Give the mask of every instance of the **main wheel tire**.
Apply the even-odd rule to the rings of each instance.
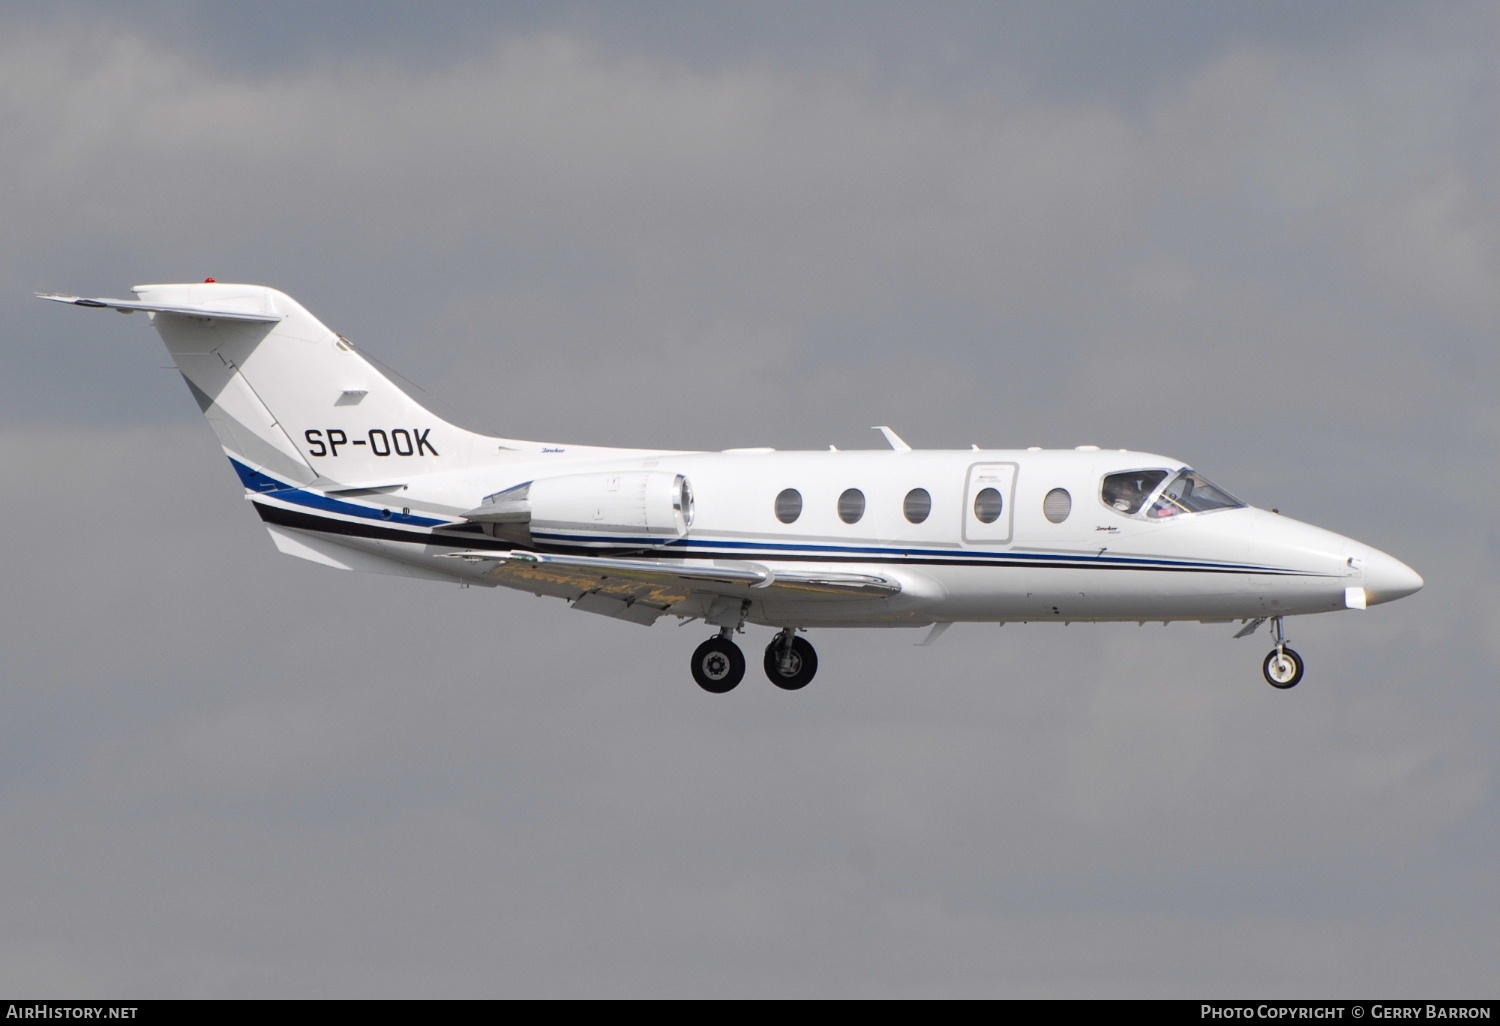
[[[806,686],[815,676],[818,666],[817,656],[812,644],[800,637],[793,637],[785,668],[782,664],[779,638],[766,647],[763,665],[767,677],[779,687],[785,690],[797,690]]]
[[[1263,674],[1267,682],[1277,689],[1288,689],[1297,685],[1303,677],[1305,665],[1301,656],[1289,647],[1279,650],[1272,650],[1263,662]]]
[[[692,655],[691,670],[695,682],[706,691],[717,694],[727,693],[736,687],[743,678],[747,666],[742,652],[733,641],[715,636],[699,646]]]

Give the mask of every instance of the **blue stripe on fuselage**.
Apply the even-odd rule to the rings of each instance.
[[[244,485],[248,490],[301,506],[389,523],[393,522],[423,526],[441,526],[450,522],[409,514],[404,514],[387,507],[374,507],[355,504],[314,492],[292,487],[246,465],[231,457],[231,462]]]
[[[1049,562],[1067,562],[1085,566],[1129,565],[1147,567],[1157,566],[1219,570],[1244,570],[1258,572],[1295,572],[1287,569],[1234,563],[1117,556],[1104,557],[1094,554],[1035,553],[1027,552],[995,552],[965,549],[932,549],[909,547],[843,545],[824,545],[805,543],[744,542],[682,538],[665,544],[660,539],[625,537],[604,539],[597,535],[576,535],[534,532],[533,537],[542,542],[571,545],[607,542],[612,546],[647,546],[658,549],[692,549],[739,550],[750,556],[757,552],[814,553],[884,557],[898,556],[937,559],[969,560],[980,558],[1013,561]]]
[[[231,457],[230,461],[245,488],[250,491],[258,493],[272,492],[287,487],[284,483],[276,480],[239,462]]]

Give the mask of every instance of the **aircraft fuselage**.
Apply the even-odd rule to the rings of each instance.
[[[1365,544],[1244,503],[1177,459],[1123,449],[913,450],[886,427],[887,451],[649,451],[526,441],[476,433],[446,422],[412,398],[291,298],[268,287],[211,282],[136,287],[134,300],[45,296],[59,302],[149,315],[281,552],[338,568],[511,588],[564,599],[580,610],[648,625],[663,616],[702,620],[720,631],[693,654],[693,676],[707,691],[728,691],[744,675],[744,657],[731,638],[748,622],[781,629],[764,654],[766,674],[780,687],[795,691],[816,673],[816,652],[795,632],[811,628],[1025,621],[1249,621],[1242,635],[1269,619],[1276,643],[1262,670],[1279,689],[1297,684],[1304,666],[1281,632],[1283,616],[1365,607],[1416,592],[1422,579],[1398,560]]]
[[[895,576],[903,586],[897,595],[866,599],[761,597],[749,584],[735,592],[754,602],[745,620],[773,626],[918,626],[935,622],[1083,620],[1230,620],[1348,609],[1351,589],[1362,590],[1369,605],[1408,593],[1397,563],[1368,545],[1268,511],[1245,506],[1152,519],[1109,508],[1101,499],[1101,481],[1111,473],[1136,470],[1179,471],[1184,464],[1168,457],[1122,450],[963,450],[647,453],[628,459],[570,458],[570,446],[558,445],[541,459],[499,462],[485,471],[455,475],[425,496],[419,483],[389,498],[419,516],[463,526],[461,506],[477,495],[551,477],[652,473],[683,476],[691,485],[694,515],[684,537],[668,540],[615,531],[599,534],[566,529],[532,533],[530,548],[629,559],[749,562],[793,571],[832,566],[847,572]],[[370,515],[333,514],[324,526],[342,542],[453,574],[460,571],[443,551],[460,543],[442,527],[413,524],[397,511],[379,539],[337,532],[380,515],[372,505]],[[992,470],[1000,497],[999,516],[984,524],[973,509],[977,478]],[[918,524],[906,516],[906,497],[916,488],[927,492],[931,504]],[[795,489],[801,508],[789,524],[776,516],[777,496]],[[840,496],[857,489],[864,507],[852,523],[840,516]],[[1067,513],[1049,520],[1043,503],[1059,489],[1067,493]],[[491,583],[482,567],[467,570],[476,583]],[[300,503],[288,496],[275,505],[295,509]],[[484,546],[516,548],[505,541],[485,540]]]

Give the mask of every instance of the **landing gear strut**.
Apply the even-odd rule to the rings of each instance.
[[[691,672],[696,683],[706,691],[717,694],[727,693],[737,686],[744,676],[746,665],[744,655],[731,638],[731,628],[725,628],[720,634],[702,643],[692,655]]]
[[[1305,666],[1303,659],[1299,654],[1287,646],[1282,626],[1282,617],[1272,617],[1272,627],[1277,646],[1268,654],[1263,663],[1263,675],[1270,685],[1279,689],[1288,689],[1297,685],[1303,677]]]
[[[786,628],[778,634],[766,648],[763,662],[765,673],[772,683],[785,690],[797,690],[806,686],[816,674],[818,663],[816,653],[812,645],[804,639],[796,636],[794,628]]]

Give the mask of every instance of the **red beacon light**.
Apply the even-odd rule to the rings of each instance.
[[[204,280],[204,283],[216,283],[216,279],[212,277],[209,277]]]

